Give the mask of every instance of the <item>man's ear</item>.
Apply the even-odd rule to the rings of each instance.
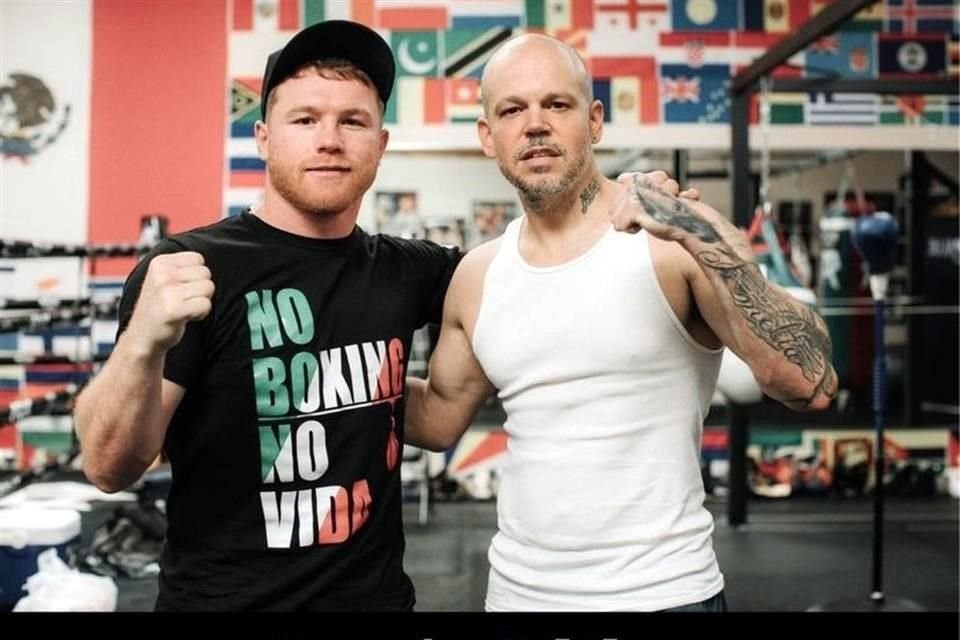
[[[590,108],[589,117],[590,122],[591,140],[593,144],[598,143],[602,137],[604,117],[604,110],[603,103],[598,100],[594,100]]]
[[[269,134],[267,126],[262,120],[258,120],[254,126],[255,139],[259,158],[264,161],[266,161],[268,155],[267,151],[268,151]]]
[[[477,130],[482,150],[485,156],[489,158],[495,158],[495,152],[491,128],[486,117],[482,115],[477,122]]]
[[[389,131],[385,128],[380,131],[379,149],[378,156],[378,163],[381,161],[389,140]]]

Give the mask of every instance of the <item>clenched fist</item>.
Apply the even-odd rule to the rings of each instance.
[[[205,266],[203,256],[195,251],[159,255],[150,262],[127,332],[150,351],[167,351],[181,340],[188,322],[205,318],[211,310],[214,287],[210,270]]]
[[[623,173],[618,176],[617,181],[622,184],[629,186],[639,184],[651,189],[658,189],[671,195],[692,200],[700,200],[700,195],[697,189],[691,187],[681,192],[679,183],[662,170],[657,170],[645,173],[637,172],[633,172]]]
[[[611,221],[618,231],[636,233],[642,228],[652,235],[665,240],[681,241],[691,235],[703,241],[712,242],[720,238],[715,226],[723,219],[714,209],[699,201],[699,193],[693,188],[679,193],[679,185],[662,172],[652,172],[647,174],[634,173],[621,175],[617,180],[627,187],[615,202],[610,212]]]

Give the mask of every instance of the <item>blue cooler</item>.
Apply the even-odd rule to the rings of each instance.
[[[80,512],[64,509],[17,508],[2,508],[0,512],[0,611],[10,611],[26,593],[22,588],[28,577],[37,573],[38,569],[37,557],[44,551],[55,547],[58,554],[66,563],[68,547],[79,542],[81,527]]]

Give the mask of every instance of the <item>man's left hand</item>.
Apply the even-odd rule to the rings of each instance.
[[[611,220],[616,230],[634,233],[645,228],[652,236],[671,241],[681,241],[693,235],[701,241],[712,242],[721,239],[714,222],[722,218],[718,212],[698,200],[699,195],[694,188],[680,192],[678,183],[662,171],[644,174],[636,173],[621,175],[617,180],[626,186],[624,193],[618,198],[610,212]]]
[[[679,183],[665,172],[661,170],[648,172],[633,172],[623,173],[618,176],[617,181],[623,185],[630,186],[636,181],[653,189],[658,189],[674,196],[700,201],[700,195],[697,189],[691,187],[681,191]]]

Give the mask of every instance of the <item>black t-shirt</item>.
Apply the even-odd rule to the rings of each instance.
[[[367,234],[357,227],[346,239],[314,240],[280,231],[247,213],[164,240],[137,266],[126,283],[120,310],[120,332],[128,323],[150,259],[157,254],[191,250],[202,254],[216,284],[211,313],[204,321],[189,323],[182,341],[166,355],[164,376],[187,390],[169,426],[164,448],[171,464],[173,480],[167,506],[169,529],[162,557],[158,609],[276,610],[401,609],[413,607],[413,586],[403,570],[403,539],[399,469],[403,437],[403,396],[406,368],[413,332],[428,322],[439,322],[444,294],[461,253],[429,242]]]

